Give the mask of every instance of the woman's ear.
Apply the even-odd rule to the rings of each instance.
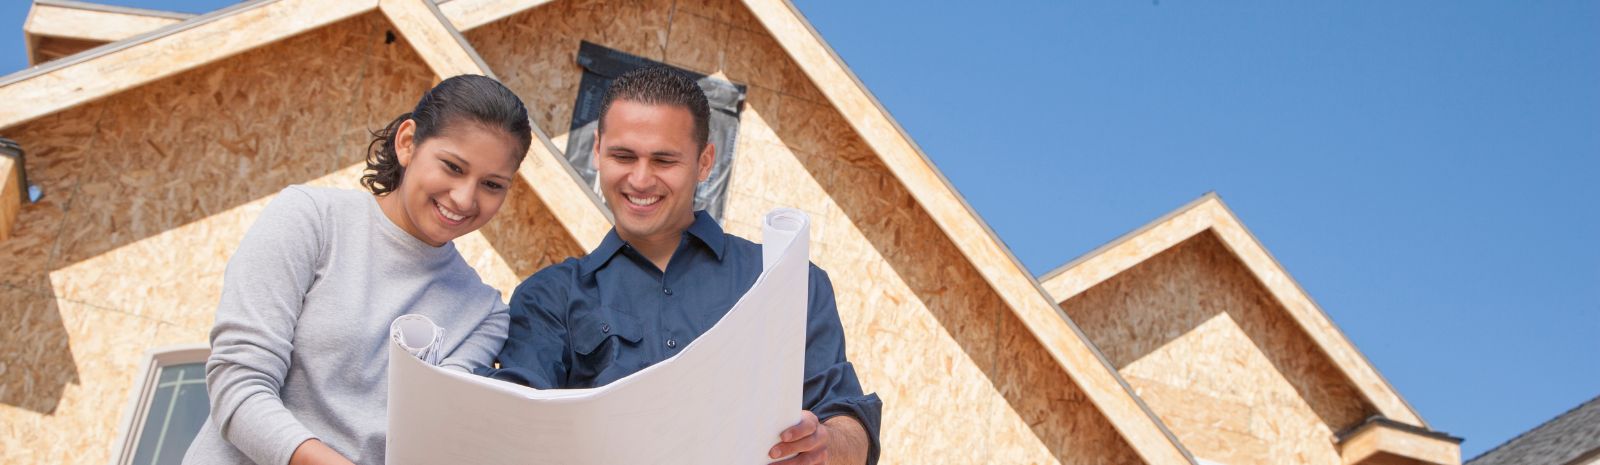
[[[401,123],[394,136],[394,141],[398,162],[401,167],[408,167],[416,149],[415,142],[415,133],[416,125],[413,119],[407,119]]]

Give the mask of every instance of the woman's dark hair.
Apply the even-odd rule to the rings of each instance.
[[[382,129],[371,133],[372,139],[367,148],[366,169],[360,183],[376,195],[384,195],[395,190],[402,180],[405,168],[400,164],[395,146],[397,133],[402,123],[409,119],[415,122],[413,146],[419,146],[425,141],[461,124],[475,124],[486,129],[498,129],[512,136],[519,145],[514,153],[519,164],[531,144],[532,130],[525,105],[513,92],[494,79],[479,75],[460,75],[443,80],[423,95],[412,111],[399,116]]]

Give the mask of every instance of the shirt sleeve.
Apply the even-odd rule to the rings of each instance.
[[[539,389],[549,389],[563,387],[571,364],[565,315],[565,289],[563,285],[570,281],[562,278],[571,274],[572,261],[540,271],[520,285],[513,293],[509,307],[509,327],[505,343],[497,358],[500,367],[496,369],[481,369],[476,372],[490,377]]]
[[[226,267],[221,298],[210,337],[211,351],[206,367],[210,415],[224,439],[257,464],[286,464],[300,443],[316,437],[285,408],[279,394],[289,367],[296,324],[305,295],[315,280],[316,264],[321,253],[320,213],[310,195],[291,186],[275,197],[248,231]]]
[[[439,366],[470,372],[480,372],[489,368],[506,340],[508,331],[509,313],[507,305],[500,300],[498,291],[494,291],[494,296],[491,300],[491,307],[487,316],[455,350],[441,362]]]
[[[813,264],[810,268],[810,286],[803,400],[804,407],[823,421],[839,415],[849,415],[858,420],[866,431],[869,447],[867,464],[877,464],[880,451],[879,432],[883,404],[876,394],[863,394],[856,372],[846,357],[844,333],[836,305],[832,284],[825,272]]]

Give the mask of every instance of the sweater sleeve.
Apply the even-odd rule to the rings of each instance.
[[[226,267],[222,293],[210,339],[212,350],[206,366],[206,382],[211,408],[210,415],[224,439],[252,460],[261,465],[286,464],[299,444],[316,437],[284,407],[279,393],[288,372],[296,325],[304,298],[317,276],[317,263],[324,250],[320,213],[310,193],[290,186],[273,199],[251,227]]]
[[[498,292],[495,292],[490,311],[484,319],[460,345],[440,363],[440,366],[471,372],[482,372],[491,367],[496,356],[506,341],[509,322],[508,306],[500,300]]]

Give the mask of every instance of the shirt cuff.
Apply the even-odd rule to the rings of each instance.
[[[835,400],[817,407],[812,413],[816,415],[820,423],[836,416],[847,415],[859,421],[866,433],[869,447],[867,457],[867,465],[877,465],[880,453],[879,431],[881,422],[882,406],[882,400],[874,393],[862,396]]]

